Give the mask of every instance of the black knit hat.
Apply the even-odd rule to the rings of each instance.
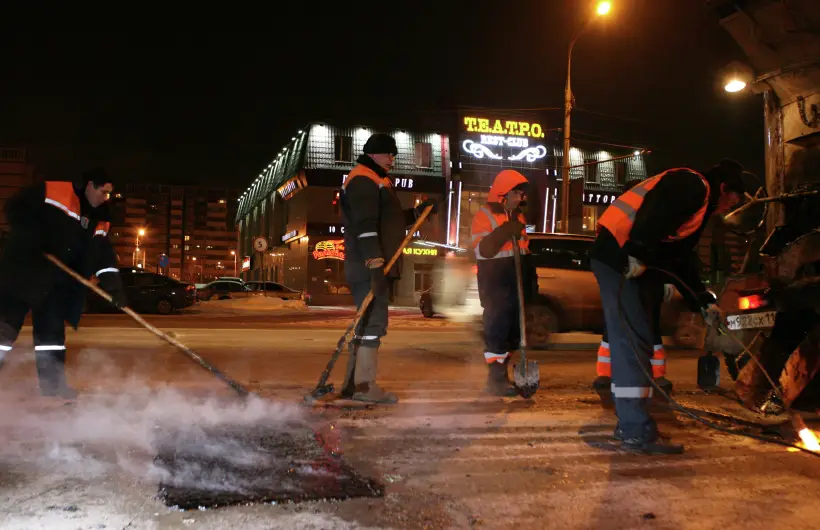
[[[114,184],[113,180],[105,170],[101,168],[95,168],[83,173],[78,181],[83,187],[89,182],[93,182],[95,186],[100,187],[108,183]]]
[[[372,135],[371,135],[364,145],[363,152],[366,154],[388,154],[397,155],[398,153],[397,146],[394,138],[386,134],[377,133]]]
[[[736,161],[729,159],[723,159],[707,171],[704,175],[710,183],[710,185],[719,188],[721,184],[725,184],[725,191],[732,192],[743,195],[745,191],[743,176],[747,172],[743,166]]]

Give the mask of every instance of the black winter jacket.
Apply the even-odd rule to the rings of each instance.
[[[685,283],[678,289],[694,310],[699,310],[701,306],[712,302],[714,298],[708,294],[699,274],[699,260],[695,252],[699,240],[706,224],[715,210],[713,206],[716,190],[711,190],[710,204],[699,229],[687,238],[672,242],[664,241],[666,237],[671,236],[702,207],[706,198],[706,190],[699,176],[685,169],[669,172],[645,197],[644,201],[638,210],[628,240],[622,249],[614,237],[606,228],[601,228],[590,252],[590,257],[606,264],[619,271],[625,271],[630,255],[649,265],[673,272]],[[673,283],[667,276],[658,275],[658,282]],[[698,301],[693,300],[690,289],[698,294]]]
[[[345,227],[345,275],[349,283],[369,281],[370,273],[365,262],[382,257],[386,265],[400,246],[406,235],[407,228],[416,221],[415,209],[403,209],[394,188],[390,186],[381,187],[374,181],[364,176],[358,176],[349,181],[341,197],[343,220]],[[356,162],[376,173],[381,178],[387,177],[387,172],[366,155],[361,155]],[[388,278],[401,278],[402,258],[400,257],[391,269]],[[378,237],[358,237],[364,234],[378,233]]]
[[[68,276],[45,258],[46,252],[53,255],[86,279],[102,269],[117,267],[117,259],[107,233],[95,235],[98,229],[98,224],[110,222],[110,216],[107,204],[93,209],[87,200],[83,189],[74,184],[73,189],[80,206],[79,220],[59,207],[46,202],[46,183],[40,183],[22,190],[7,203],[6,214],[11,230],[0,260],[0,296],[10,296],[23,301],[33,308],[43,303],[57,304],[64,309],[64,319],[77,328],[85,302],[86,288]]]

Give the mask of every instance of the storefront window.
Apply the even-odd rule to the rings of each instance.
[[[458,244],[463,247],[469,244],[471,227],[473,218],[480,208],[487,202],[488,192],[464,191],[462,194],[459,233],[459,240]]]
[[[414,290],[417,292],[421,292],[429,290],[432,286],[432,278],[433,268],[432,264],[428,264],[414,263]]]
[[[323,280],[324,290],[325,294],[341,295],[346,294],[350,294],[350,290],[345,280],[344,267],[344,262],[339,260],[323,260],[324,271]]]
[[[318,241],[310,247],[311,258],[320,267],[320,271],[319,275],[323,285],[322,289],[325,294],[337,295],[350,294],[349,288],[346,282],[344,270],[344,240],[324,240]],[[310,268],[316,272],[315,265]]]
[[[597,227],[598,220],[605,206],[583,206],[583,222],[582,229],[586,232],[594,233]]]

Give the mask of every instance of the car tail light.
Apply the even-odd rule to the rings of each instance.
[[[478,266],[476,265],[475,265],[472,267],[473,273],[474,274],[478,275],[477,274],[478,270]]]
[[[767,306],[768,302],[763,296],[759,295],[751,295],[739,297],[738,302],[738,309],[744,311],[756,309]]]
[[[187,285],[186,287],[186,291],[194,291],[196,289],[194,285]]]

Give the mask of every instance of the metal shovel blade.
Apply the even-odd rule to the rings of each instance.
[[[536,361],[526,361],[523,372],[520,366],[516,365],[513,367],[514,383],[521,397],[528,398],[532,397],[537,391],[540,385],[540,373],[538,365]]]

